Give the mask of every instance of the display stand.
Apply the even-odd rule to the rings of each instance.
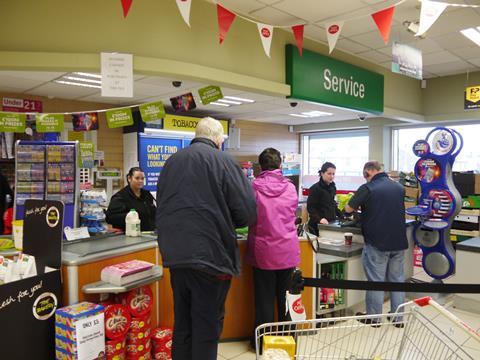
[[[60,270],[63,226],[64,205],[60,201],[26,200],[25,205],[24,233],[23,246],[25,254],[35,256],[38,275],[9,283],[0,285],[0,322],[4,328],[0,337],[1,358],[22,360],[37,359],[55,359],[55,330],[54,326],[55,310],[62,306],[62,297],[61,274]],[[45,272],[45,267],[51,271]]]

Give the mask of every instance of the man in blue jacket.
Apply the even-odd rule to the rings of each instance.
[[[380,162],[371,161],[364,164],[363,175],[367,182],[359,188],[349,201],[345,208],[345,212],[352,212],[361,207],[361,224],[365,243],[362,254],[363,267],[368,281],[387,282],[404,282],[404,253],[408,246],[406,231],[404,199],[405,192],[403,186],[391,180],[386,173],[382,171]],[[367,314],[381,314],[384,300],[384,291],[366,291],[366,306]],[[391,306],[391,312],[395,312],[398,306],[404,302],[405,296],[403,292],[391,292],[390,296]],[[364,321],[375,327],[381,326],[375,318]],[[393,319],[395,327],[404,327],[400,319]]]
[[[174,301],[174,327],[172,353],[172,358],[176,360],[188,360],[192,359],[213,360],[217,358],[218,340],[223,327],[224,305],[232,276],[240,275],[240,260],[236,237],[235,228],[250,225],[256,221],[256,203],[251,185],[233,158],[220,150],[223,142],[223,128],[220,122],[208,117],[203,119],[197,124],[195,136],[189,147],[181,150],[169,158],[161,172],[157,186],[157,209],[156,226],[158,233],[158,242],[164,266],[170,268],[172,286]]]

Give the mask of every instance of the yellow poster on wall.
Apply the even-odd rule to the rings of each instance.
[[[474,86],[470,87],[465,88],[465,99],[464,108],[465,110],[472,109],[476,109],[480,107],[480,86]]]
[[[168,114],[169,115],[165,115],[163,128],[166,130],[181,131],[190,132],[194,132],[197,125],[201,118],[190,117],[184,116],[180,116]],[[228,135],[228,120],[219,120],[223,127],[225,135]]]
[[[68,131],[68,141],[84,141],[84,132],[70,131]]]

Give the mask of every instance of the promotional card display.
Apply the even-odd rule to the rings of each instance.
[[[77,210],[79,187],[77,176],[77,165],[78,147],[77,142],[54,142],[32,141],[16,141],[16,175],[15,194],[15,219],[24,219],[24,204],[27,199],[48,200],[55,200],[62,201],[65,206],[65,225],[73,228],[78,226],[78,214]]]
[[[421,250],[423,254],[422,264],[426,272],[435,279],[444,279],[452,275],[455,269],[455,254],[450,238],[450,229],[453,221],[461,209],[461,197],[453,182],[452,169],[455,159],[463,147],[463,140],[460,134],[455,130],[442,127],[437,127],[428,134],[425,140],[417,140],[413,146],[413,152],[420,158],[415,165],[414,173],[420,184],[421,192],[417,206],[405,209],[408,215],[417,216],[421,221],[414,227],[414,240]]]
[[[196,104],[194,99],[192,93],[187,93],[182,95],[170,98],[170,101],[173,108],[175,112],[182,112],[192,110],[196,108]]]

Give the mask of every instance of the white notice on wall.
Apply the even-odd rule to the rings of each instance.
[[[105,97],[133,97],[133,57],[131,54],[109,53],[101,53],[101,68],[102,82],[101,95]]]
[[[104,323],[104,313],[102,313],[97,315],[78,320],[75,324],[76,329],[77,351],[78,360],[88,360],[100,358],[104,358],[101,356],[105,354],[105,346]]]

